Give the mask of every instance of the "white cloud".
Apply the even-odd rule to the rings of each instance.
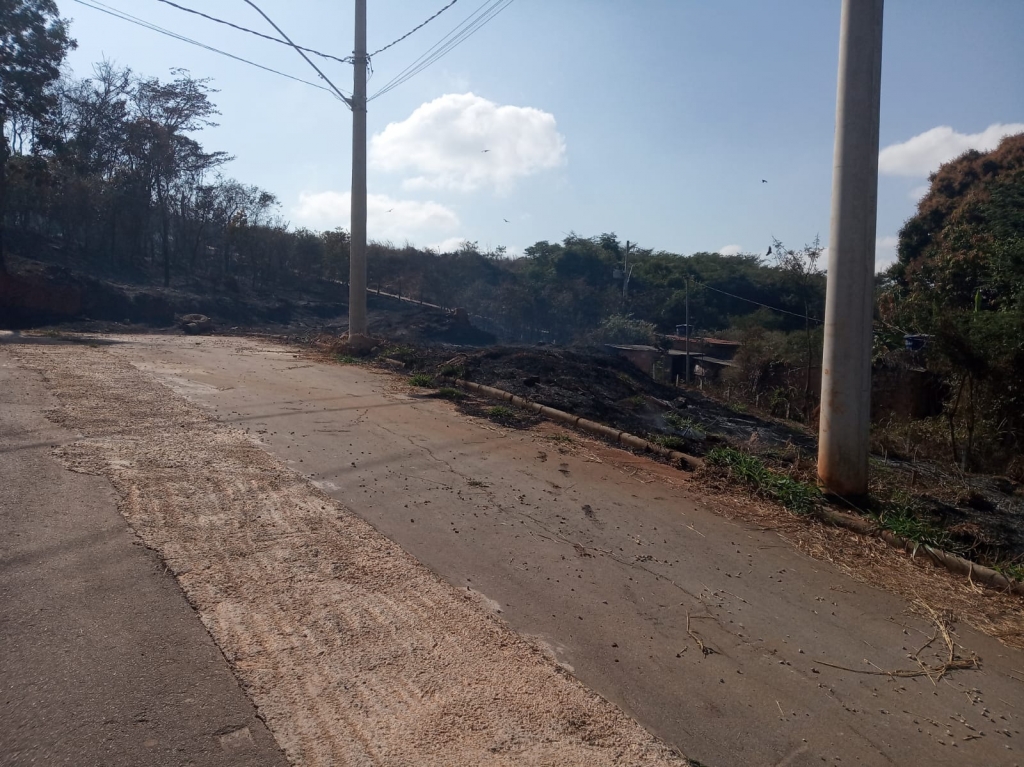
[[[740,255],[743,251],[741,245],[731,244],[719,248],[717,252],[721,255],[727,256]]]
[[[898,236],[886,236],[876,239],[875,264],[875,273],[885,270],[897,260],[897,254],[896,250],[898,243]]]
[[[558,133],[554,115],[529,107],[501,106],[471,93],[445,95],[421,105],[404,121],[390,124],[371,139],[370,160],[375,169],[412,174],[402,185],[412,189],[433,188],[469,191],[484,188],[505,191],[518,179],[565,164],[566,147],[564,137]]]
[[[913,137],[906,142],[890,145],[881,151],[879,157],[879,169],[882,174],[915,177],[925,177],[938,169],[940,165],[953,159],[971,149],[984,152],[994,150],[1003,137],[1024,132],[1024,123],[998,124],[990,126],[981,132],[973,134],[958,133],[948,126],[939,126]]]
[[[454,211],[438,203],[394,199],[387,195],[369,194],[367,202],[368,234],[371,239],[399,241],[452,230],[458,227],[460,222]],[[300,193],[298,205],[293,208],[291,213],[297,223],[319,229],[328,229],[340,226],[348,229],[350,221],[350,192],[325,191]]]

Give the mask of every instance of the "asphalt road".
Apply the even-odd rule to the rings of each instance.
[[[159,559],[140,545],[117,510],[115,494],[104,478],[69,472],[52,456],[52,449],[77,437],[51,424],[43,414],[53,404],[39,375],[17,367],[3,346],[17,338],[8,335],[0,339],[0,683],[0,761],[1,765],[152,766],[275,767],[288,763],[237,683],[225,660]]]
[[[195,339],[127,336],[111,350],[220,419],[257,437],[268,452],[307,477],[448,581],[481,595],[516,631],[544,641],[561,664],[664,740],[706,765],[937,764],[1018,765],[1024,686],[1010,672],[1024,668],[1024,654],[960,625],[955,641],[984,660],[981,669],[957,672],[941,681],[883,673],[914,666],[906,657],[934,635],[934,626],[901,599],[852,580],[830,565],[801,554],[771,531],[756,529],[715,515],[684,482],[622,452],[553,438],[562,433],[553,427],[512,433],[457,413],[449,403],[416,396],[398,379],[355,366],[319,365],[280,347],[232,338]]]

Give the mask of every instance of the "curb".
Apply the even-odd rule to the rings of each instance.
[[[913,558],[922,553],[937,567],[944,568],[955,574],[967,576],[974,581],[1010,594],[1024,595],[1024,582],[1009,578],[998,571],[936,548],[900,537],[868,520],[848,513],[822,508],[815,513],[820,520],[862,535],[880,538],[891,547],[909,552]],[[500,389],[460,379],[453,379],[455,384],[493,399],[508,402],[558,422],[578,428],[590,434],[633,448],[653,453],[678,463],[691,472],[704,465],[702,459],[669,449],[625,432],[522,398]]]
[[[629,433],[522,398],[500,389],[460,379],[454,379],[455,384],[490,398],[510,403],[558,422],[578,428],[588,433],[634,449],[650,452],[678,463],[683,467],[691,471],[703,466],[703,461],[696,457],[658,445]]]
[[[1024,582],[1009,578],[998,571],[936,548],[909,540],[895,534],[866,519],[850,514],[829,509],[819,509],[815,514],[824,521],[866,536],[879,537],[891,547],[907,551],[915,558],[921,552],[937,567],[944,568],[955,574],[968,576],[972,580],[1010,594],[1024,595]]]

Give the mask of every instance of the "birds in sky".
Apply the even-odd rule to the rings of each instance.
[[[503,219],[503,220],[505,223],[509,223],[511,222],[507,219]]]
[[[772,253],[772,248],[770,245],[766,254],[766,257],[771,255]]]
[[[768,183],[766,179],[762,179],[762,183],[764,184]]]
[[[488,153],[492,150],[488,149],[483,149],[481,153]]]

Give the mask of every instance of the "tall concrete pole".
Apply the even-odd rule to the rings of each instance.
[[[349,311],[349,339],[351,344],[358,346],[367,333],[366,303],[367,240],[367,156],[366,121],[367,110],[366,97],[367,52],[366,45],[366,0],[355,0],[354,78],[352,103],[353,123],[350,248]]]
[[[874,269],[876,226],[881,74],[884,0],[843,0],[842,6],[832,202],[825,318],[818,467],[819,480],[827,491],[846,496],[856,496],[868,492],[868,474]]]

